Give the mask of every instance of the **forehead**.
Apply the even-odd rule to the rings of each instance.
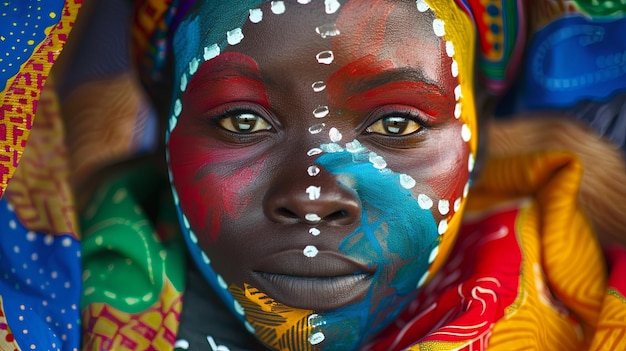
[[[240,41],[235,45],[230,45],[224,50],[244,53],[261,63],[294,60],[300,62],[306,58],[310,60],[316,57],[322,48],[332,49],[334,54],[335,64],[343,65],[367,55],[373,55],[380,60],[393,60],[396,67],[414,65],[416,60],[428,56],[418,54],[424,52],[432,54],[441,48],[441,39],[436,36],[433,28],[434,16],[431,11],[419,12],[414,1],[362,0],[343,1],[335,7],[329,6],[334,1],[313,1],[306,4],[294,0],[281,2],[276,1],[266,2],[251,11],[249,18],[241,29]]]

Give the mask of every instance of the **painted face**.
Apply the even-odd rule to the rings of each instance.
[[[297,0],[267,2],[249,11],[249,19],[239,28],[226,32],[227,46],[206,42],[181,78],[181,92],[175,101],[169,144],[170,169],[190,249],[208,280],[263,343],[274,349],[354,349],[389,324],[416,295],[435,270],[433,262],[446,254],[440,244],[444,237],[454,237],[456,229],[449,224],[459,218],[472,167],[471,130],[460,115],[460,88],[450,43],[443,39],[443,23],[422,3],[374,0],[346,2]]]

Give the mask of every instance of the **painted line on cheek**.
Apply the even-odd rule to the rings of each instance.
[[[316,256],[319,252],[317,248],[316,247],[312,245],[309,245],[304,248],[303,253],[306,257],[312,258]]]

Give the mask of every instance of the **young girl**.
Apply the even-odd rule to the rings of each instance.
[[[610,279],[602,251],[576,198],[582,168],[574,156],[560,152],[545,152],[491,159],[483,165],[484,130],[490,111],[484,83],[475,76],[477,39],[470,14],[480,7],[495,18],[502,8],[451,2],[370,0],[332,1],[282,1],[199,2],[190,7],[181,1],[168,19],[173,34],[173,79],[165,149],[169,185],[150,162],[134,162],[114,172],[101,186],[82,212],[83,250],[82,343],[84,349],[340,350],[459,349],[616,349],[623,331],[624,285],[625,254],[621,248],[609,251]],[[505,73],[488,82],[489,89],[501,89]],[[508,50],[500,61],[515,61],[517,52]]]

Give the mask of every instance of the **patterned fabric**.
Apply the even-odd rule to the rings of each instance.
[[[540,347],[563,350],[614,350],[624,343],[626,304],[626,249],[616,247],[607,251],[608,265],[586,217],[575,199],[583,168],[574,156],[563,153],[535,153],[524,156],[500,158],[490,161],[485,170],[485,175],[469,194],[468,211],[457,242],[442,270],[396,322],[363,350],[419,350],[442,349],[477,350],[508,350]],[[83,316],[89,350],[110,349],[117,346],[132,350],[164,349],[165,345],[177,345],[179,350],[186,350],[187,340],[174,341],[180,310],[180,295],[173,304],[146,301],[136,308],[141,296],[162,293],[160,300],[167,301],[171,287],[145,284],[130,286],[119,281],[148,281],[153,269],[157,272],[172,261],[162,261],[163,256],[170,258],[183,247],[152,239],[140,230],[129,228],[145,228],[145,217],[127,214],[141,212],[133,201],[142,201],[138,186],[126,175],[126,181],[117,180],[102,188],[87,213],[94,218],[88,228],[99,228],[96,233],[87,228],[84,258],[87,266]],[[229,348],[219,334],[205,334],[208,346],[225,351]],[[274,306],[266,311],[255,311],[270,317],[291,313],[288,309]],[[182,277],[182,273],[166,268],[161,275],[169,278]],[[127,245],[136,240],[153,249],[132,250],[139,245]],[[123,226],[130,229],[115,233],[110,226]],[[134,175],[149,173],[145,168],[137,168]],[[254,296],[254,291],[237,291],[236,293]],[[209,314],[202,318],[220,324]],[[133,274],[133,278],[119,279],[125,274]],[[134,273],[119,271],[135,267]],[[124,245],[114,239],[123,236]],[[253,303],[243,308],[257,308]],[[166,306],[178,306],[175,311]],[[97,291],[101,298],[92,297]],[[143,183],[150,179],[142,176]]]
[[[4,191],[15,170],[26,145],[27,139],[33,124],[39,97],[49,72],[67,38],[82,2],[81,0],[25,1],[13,0],[4,2],[0,9],[0,38],[2,54],[0,77],[0,145],[2,152],[0,156],[0,197]]]
[[[102,186],[84,213],[79,226],[69,178],[70,172],[62,118],[50,71],[68,36],[83,1],[79,0],[5,0],[0,7],[0,104],[0,350],[188,350],[186,340],[177,340],[183,302],[185,250],[178,233],[178,224],[170,200],[160,197],[170,189],[157,177],[155,168],[140,166],[122,172]],[[528,348],[610,350],[620,349],[626,341],[626,250],[620,247],[600,248],[576,199],[581,167],[570,154],[540,153],[519,157],[505,157],[489,162],[483,179],[470,193],[466,217],[454,249],[439,274],[393,325],[364,348],[371,350],[491,349],[504,350]],[[457,4],[472,16],[481,39],[480,66],[491,91],[500,94],[511,84],[518,67],[524,67],[523,78],[511,95],[513,112],[544,107],[570,108],[606,137],[623,137],[624,115],[623,102],[625,65],[624,6],[616,1],[605,1],[598,5],[586,0],[553,0],[544,2],[456,0]],[[137,1],[132,38],[145,83],[159,81],[171,32],[191,5],[191,1],[157,0]],[[229,345],[218,334],[206,336],[206,349],[228,351]],[[551,70],[540,71],[536,66],[518,64],[527,36],[529,45],[524,61],[539,63]],[[581,108],[580,99],[593,97],[593,108]],[[548,51],[558,39],[565,52]],[[610,107],[611,124],[598,111],[606,111],[605,103]],[[567,60],[574,55],[581,60]]]
[[[157,213],[146,213],[141,204],[157,204],[163,201],[161,194],[168,187],[154,175],[156,171],[153,167],[143,166],[122,174],[103,185],[83,213],[81,220],[84,232],[83,247],[83,275],[82,318],[84,331],[83,350],[106,350],[122,348],[133,350],[165,350],[173,348],[181,309],[185,260],[171,199],[165,198],[165,205],[152,209]],[[158,215],[159,221],[154,224],[148,218]]]

